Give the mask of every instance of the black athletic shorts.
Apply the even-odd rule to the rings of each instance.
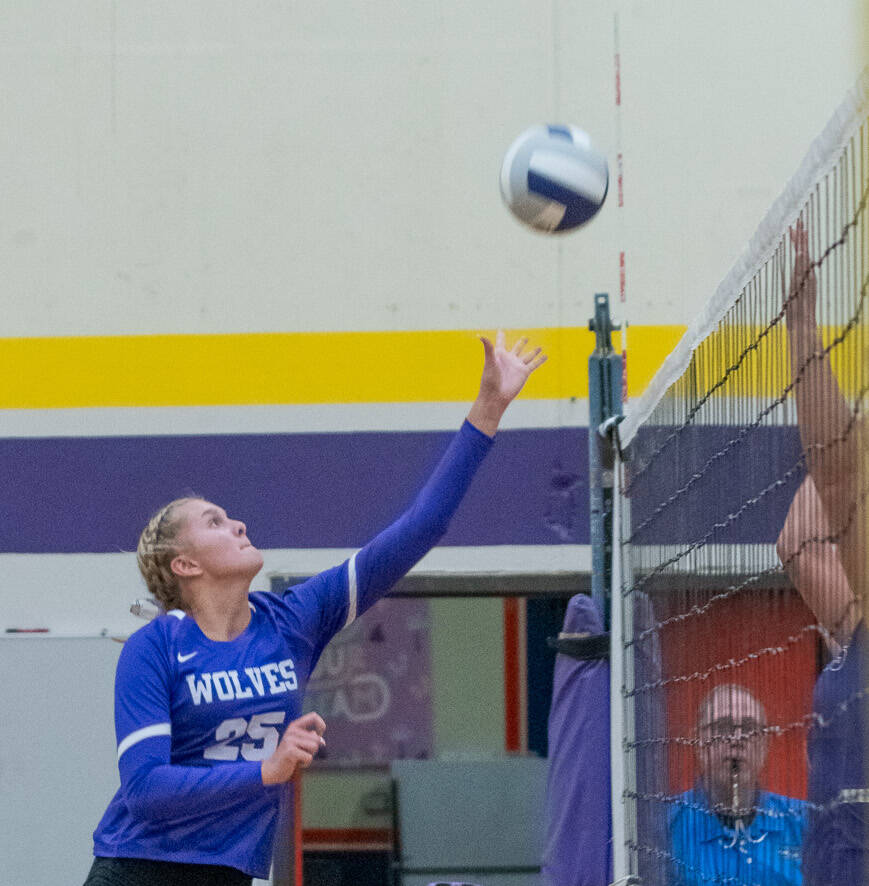
[[[96,857],[84,886],[252,886],[252,877],[233,867],[128,858],[114,858]]]

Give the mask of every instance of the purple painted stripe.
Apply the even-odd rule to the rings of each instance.
[[[639,544],[695,543],[704,540],[711,544],[768,543],[776,541],[791,502],[803,476],[800,464],[801,447],[798,428],[794,426],[755,427],[751,429],[709,425],[687,427],[669,443],[663,455],[639,475],[631,490],[631,512],[634,527],[644,527],[634,533],[634,543]],[[670,435],[671,430],[642,427],[634,443],[634,467],[642,466]]]
[[[29,553],[134,551],[139,533],[150,514],[170,499],[193,492],[223,505],[231,515],[245,520],[251,538],[260,548],[359,547],[407,507],[451,439],[451,432],[373,433],[86,438],[0,439],[1,497],[0,552]],[[583,428],[502,431],[442,542],[451,545],[588,544],[587,430]]]

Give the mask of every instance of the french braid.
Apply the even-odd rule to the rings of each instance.
[[[178,552],[177,540],[181,527],[181,521],[173,514],[177,507],[194,499],[187,497],[177,499],[162,507],[149,521],[140,536],[137,548],[137,563],[149,591],[165,611],[183,608],[180,587],[171,567],[171,562]]]

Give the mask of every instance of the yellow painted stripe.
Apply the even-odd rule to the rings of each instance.
[[[482,361],[482,350],[472,330],[437,331],[334,333],[258,333],[254,334],[15,338],[0,339],[0,408],[38,409],[92,407],[464,401],[474,397]],[[523,396],[536,399],[587,398],[587,360],[594,346],[593,333],[581,328],[543,328],[507,332],[509,341],[524,333],[547,352],[550,361],[531,378]],[[630,328],[628,370],[630,395],[639,394],[684,331],[684,327],[660,326]]]
[[[703,340],[694,352],[690,369],[684,374],[678,391],[683,391],[686,385],[695,391],[705,391],[718,384],[715,393],[718,397],[743,398],[776,396],[793,381],[786,328],[780,324],[770,329],[764,326],[749,324],[723,324],[720,328]],[[821,328],[823,345],[829,349],[830,364],[844,393],[856,397],[866,384],[865,343],[865,326],[859,326],[853,329],[832,325]],[[729,367],[731,373],[725,377],[724,373]]]

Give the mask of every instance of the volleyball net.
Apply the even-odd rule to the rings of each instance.
[[[622,539],[613,587],[614,685],[614,733],[624,775],[614,792],[616,880],[646,884],[715,883],[829,882],[813,872],[865,842],[869,807],[866,712],[869,684],[862,663],[866,557],[867,337],[869,130],[865,73],[829,122],[733,268],[620,426],[619,507]]]

